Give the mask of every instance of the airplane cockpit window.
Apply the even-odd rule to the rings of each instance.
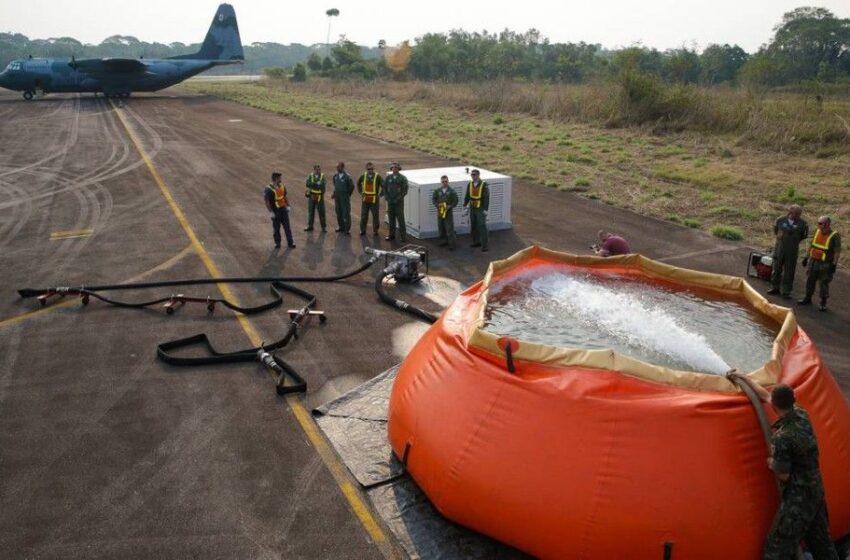
[[[17,71],[21,70],[21,63],[16,61],[11,61],[7,66],[5,71]]]

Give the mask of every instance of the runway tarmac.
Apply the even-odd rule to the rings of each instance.
[[[218,276],[335,275],[365,263],[364,247],[395,248],[384,239],[358,236],[359,204],[353,203],[354,236],[337,235],[332,203],[328,200],[328,233],[305,232],[304,178],[318,162],[329,178],[340,159],[356,177],[371,160],[379,170],[396,160],[407,169],[476,163],[449,161],[394,145],[210,98],[168,90],[155,95],[140,95],[115,105],[101,97],[58,95],[26,102],[13,92],[0,92],[0,284],[5,288],[0,303],[0,556],[7,558],[366,558],[399,557],[401,552],[313,424],[308,412],[398,363],[425,326],[380,303],[372,287],[377,269],[340,283],[302,286],[316,294],[328,324],[312,321],[281,354],[308,382],[307,396],[279,397],[262,366],[242,364],[183,369],[158,362],[154,348],[161,342],[206,331],[222,352],[280,338],[289,318],[282,309],[237,321],[232,312],[219,308],[210,316],[203,305],[187,305],[170,316],[160,309],[119,309],[94,301],[84,308],[77,299],[41,308],[34,299],[20,300],[17,288],[105,284]],[[430,242],[432,275],[458,282],[441,281],[437,300],[482,278],[488,263],[532,244],[568,252],[585,252],[601,227],[623,234],[636,252],[677,266],[743,276],[750,247],[515,178],[512,230],[492,233],[489,254],[470,249],[465,236],[452,254]],[[848,274],[838,272],[828,314],[806,307],[797,316],[846,394],[850,394],[850,314]],[[281,171],[295,205],[292,214],[297,249],[275,251],[262,194],[272,169]],[[244,305],[268,301],[267,285],[235,285],[224,288]],[[395,294],[437,314],[438,303],[402,287]],[[183,288],[180,293],[221,298],[215,286]],[[802,291],[803,271],[798,271],[796,296]],[[755,279],[752,284],[763,293],[767,286]]]

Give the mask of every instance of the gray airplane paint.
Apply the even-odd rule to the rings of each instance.
[[[130,93],[156,91],[173,85],[218,65],[239,63],[245,60],[234,9],[230,4],[220,4],[201,48],[197,53],[161,59],[143,59],[111,58],[74,60],[64,60],[33,58],[12,61],[0,75],[0,87],[23,92],[24,98],[30,101],[35,93],[102,93],[108,96],[127,97]]]

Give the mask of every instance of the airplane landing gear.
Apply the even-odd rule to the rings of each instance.
[[[32,100],[34,95],[34,92],[30,90],[25,90],[23,93],[23,98],[28,101]]]

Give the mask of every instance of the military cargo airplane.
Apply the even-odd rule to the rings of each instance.
[[[31,100],[35,94],[58,93],[79,93],[84,92],[101,93],[109,97],[127,97],[133,92],[148,92],[163,89],[216,66],[244,62],[244,55],[234,9],[230,4],[220,4],[201,48],[197,53],[161,59],[109,58],[75,60],[62,60],[38,58],[13,60],[0,75],[0,87],[23,92],[24,99]]]

